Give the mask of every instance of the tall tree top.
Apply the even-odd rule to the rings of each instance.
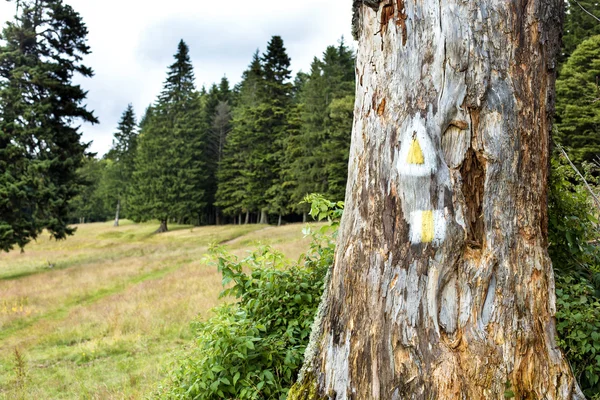
[[[283,83],[291,78],[291,74],[290,66],[291,62],[289,57],[287,54],[282,38],[279,36],[273,36],[268,44],[267,49],[262,58],[265,78],[268,81]]]
[[[117,159],[120,159],[131,151],[134,146],[134,142],[137,135],[137,127],[135,113],[132,104],[129,104],[123,113],[117,127],[117,132],[115,132],[113,142],[113,149],[116,153]]]
[[[192,65],[189,54],[189,47],[182,39],[179,43],[177,52],[174,56],[175,62],[168,67],[168,72],[164,87],[159,100],[164,104],[181,101],[186,98],[195,91],[195,79]]]
[[[219,86],[220,101],[227,101],[230,99],[231,93],[230,85],[228,80],[226,76],[224,76],[221,80]]]

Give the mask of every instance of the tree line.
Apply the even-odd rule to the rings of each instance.
[[[101,221],[115,215],[115,225],[122,216],[139,222],[157,218],[161,223],[159,231],[167,231],[169,221],[194,224],[248,223],[252,222],[281,224],[284,219],[299,221],[309,208],[301,201],[307,193],[321,192],[332,198],[344,198],[354,99],[354,53],[341,39],[337,45],[327,47],[321,58],[314,57],[309,74],[300,72],[291,80],[290,60],[281,37],[273,36],[262,54],[255,52],[239,83],[232,88],[226,77],[209,88],[197,89],[188,45],[181,39],[159,96],[145,111],[139,123],[130,104],[123,113],[115,133],[112,148],[101,160],[90,156],[78,172],[89,184],[72,202],[71,221]]]
[[[95,114],[85,106],[86,92],[72,81],[75,75],[91,78],[94,71],[81,61],[91,51],[86,40],[88,30],[80,15],[61,0],[19,0],[14,18],[5,25],[0,36],[0,248],[6,251],[15,246],[23,247],[45,229],[55,238],[64,238],[73,232],[70,223],[125,217],[140,221],[152,218],[198,224],[291,221],[301,219],[309,208],[300,202],[306,193],[319,192],[332,199],[344,199],[354,91],[354,53],[343,43],[328,47],[322,57],[314,59],[310,71],[291,78],[290,61],[280,37],[273,37],[264,54],[255,53],[240,82],[231,88],[227,78],[207,88],[196,88],[188,47],[180,42],[174,62],[169,68],[163,91],[138,120],[131,106],[126,109],[117,128],[112,149],[100,160],[89,153],[89,143],[82,143],[80,121],[98,123]],[[576,163],[595,161],[600,147],[599,81],[600,5],[592,0],[568,1],[557,90],[556,140],[569,149]]]

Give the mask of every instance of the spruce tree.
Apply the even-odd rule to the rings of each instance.
[[[222,157],[225,138],[229,130],[231,115],[230,108],[231,92],[229,88],[229,83],[226,77],[223,77],[219,85],[213,84],[210,89],[204,97],[202,113],[203,115],[203,122],[207,133],[206,154],[206,173],[208,177],[206,190],[207,212],[209,223],[219,223],[219,212],[215,205],[215,201],[217,188],[217,173],[218,165]]]
[[[137,147],[137,125],[133,107],[130,103],[123,113],[114,136],[112,148],[106,156],[113,161],[107,171],[106,180],[108,200],[116,209],[114,226],[118,226],[120,216],[126,216],[128,209],[128,200],[131,195],[132,190],[131,185],[134,168],[134,160]]]
[[[315,192],[324,194],[329,198],[343,200],[346,186],[348,158],[353,115],[354,91],[354,54],[341,39],[339,46],[329,46],[324,53],[322,59],[314,58],[310,73],[300,80],[302,86],[298,92],[298,106],[301,122],[300,130],[288,143],[286,151],[290,160],[291,206],[295,211],[305,213],[307,205],[300,203],[306,194]]]
[[[7,251],[17,245],[22,248],[46,228],[55,239],[62,239],[74,232],[68,225],[69,202],[77,193],[80,187],[76,171],[82,164],[88,145],[81,142],[78,121],[97,123],[97,118],[83,105],[87,94],[79,85],[73,83],[74,74],[91,78],[93,71],[81,63],[82,57],[91,52],[85,40],[88,32],[79,14],[60,0],[20,0],[14,20],[6,24],[0,37],[0,172],[0,249]]]
[[[143,220],[154,218],[159,219],[161,225],[157,232],[163,232],[167,230],[168,219],[191,222],[198,222],[205,205],[204,192],[207,178],[204,169],[204,156],[205,132],[203,128],[199,94],[195,90],[193,69],[189,56],[189,50],[185,42],[180,41],[174,63],[170,66],[164,87],[156,103],[144,118],[136,157],[134,174],[135,192],[132,201],[138,219]]]
[[[562,68],[556,83],[557,102],[556,109],[556,119],[558,131],[558,139],[563,145],[572,149],[573,158],[579,162],[596,160],[600,153],[600,35],[596,35],[582,42],[569,58]]]
[[[254,111],[258,106],[264,92],[263,79],[263,70],[258,51],[256,51],[247,70],[243,73],[241,82],[236,86],[234,99],[235,105],[232,110],[231,132],[227,136],[217,174],[218,187],[216,195],[216,205],[221,208],[222,213],[231,217],[246,214],[246,221],[249,221],[250,213],[256,211],[255,196],[250,192],[251,188],[252,172],[250,160],[250,155],[253,150],[254,142]]]
[[[261,213],[260,223],[267,223],[267,212],[278,214],[280,223],[282,215],[287,214],[289,202],[289,192],[287,188],[287,165],[289,161],[285,156],[285,149],[288,137],[290,133],[288,120],[292,106],[292,85],[289,81],[291,76],[290,66],[291,62],[280,36],[273,36],[268,45],[262,59],[264,74],[264,88],[265,92],[260,105],[255,109],[256,135],[255,150],[251,156],[254,178],[251,182],[252,186],[251,192],[257,196],[257,204]]]

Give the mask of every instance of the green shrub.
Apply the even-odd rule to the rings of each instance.
[[[598,220],[591,205],[590,195],[584,185],[578,182],[579,178],[568,162],[559,155],[555,155],[552,159],[549,187],[549,252],[556,273],[561,276],[578,276],[595,284],[599,290],[600,277],[598,267],[600,263],[600,251],[596,241],[598,234],[597,228]],[[590,179],[594,179],[591,174],[586,174]]]
[[[556,155],[552,160],[552,167],[549,185],[549,250],[556,276],[557,318],[558,341],[569,361],[582,390],[589,398],[600,399],[600,271],[600,251],[596,242],[598,234],[597,227],[598,223],[589,193],[567,161]],[[585,173],[593,183],[594,176],[584,169]]]
[[[223,283],[226,288],[221,295],[236,296],[237,302],[219,307],[214,310],[215,315],[207,321],[194,323],[197,345],[189,356],[172,375],[170,384],[162,390],[160,397],[166,398],[211,400],[216,399],[284,399],[302,364],[304,351],[308,342],[312,324],[324,287],[324,278],[333,261],[335,231],[344,203],[332,203],[315,194],[306,199],[311,203],[311,215],[319,220],[328,219],[330,223],[316,232],[304,231],[313,237],[309,252],[296,263],[288,262],[282,254],[268,247],[262,247],[241,261],[218,246],[211,248],[210,253],[223,277]]]
[[[600,300],[594,296],[593,287],[583,279],[577,279],[569,276],[565,277],[558,276],[556,294],[557,300],[557,320],[558,342],[571,364],[574,373],[584,393],[591,399],[600,399]]]

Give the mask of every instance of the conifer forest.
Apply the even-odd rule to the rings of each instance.
[[[134,94],[124,102],[105,98],[119,118],[106,153],[94,152],[84,135],[90,127],[108,126],[90,103],[88,84],[96,79],[90,28],[72,0],[6,0],[11,15],[0,15],[0,266],[0,399],[123,398],[273,400],[523,399],[600,400],[600,3],[596,0],[419,0],[345,0],[352,35],[311,50],[312,62],[303,71],[290,55],[300,39],[275,31],[246,55],[242,76],[227,76],[223,52],[182,34],[163,57],[162,86],[141,109]],[[202,51],[210,51],[223,78],[206,80],[194,59]],[[115,56],[119,69],[129,67]]]

